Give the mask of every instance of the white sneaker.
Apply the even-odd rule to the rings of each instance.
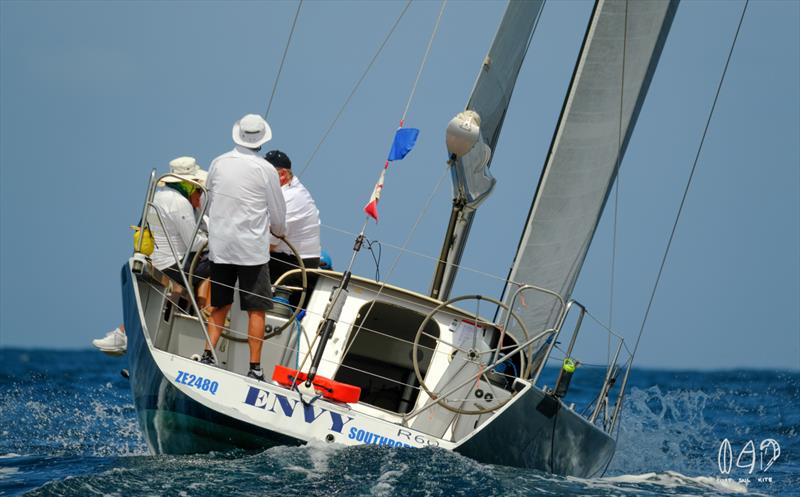
[[[127,336],[118,327],[107,333],[104,338],[92,340],[92,344],[102,352],[113,355],[120,355],[125,353],[127,348]]]

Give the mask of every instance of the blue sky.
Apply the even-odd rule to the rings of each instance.
[[[0,3],[0,346],[81,348],[120,322],[119,269],[132,250],[129,225],[138,219],[149,169],[165,170],[170,158],[192,154],[204,165],[229,148],[232,122],[247,112],[264,112],[297,3],[290,2],[5,2]],[[800,2],[760,1],[750,5],[637,358],[640,366],[680,368],[800,368]],[[613,328],[631,339],[636,336],[743,3],[686,1],[679,9],[622,167],[613,312]],[[392,283],[425,292],[451,207],[449,177],[434,191],[436,182],[445,171],[444,127],[463,107],[502,13],[502,2],[449,2],[406,122],[423,130],[416,150],[389,171],[380,207],[381,221],[366,234],[385,243],[380,273]],[[591,2],[547,3],[520,76],[492,166],[499,185],[477,216],[463,264],[478,271],[461,274],[453,293],[498,294],[514,253],[591,10]],[[439,8],[439,2],[415,2],[327,140],[301,178],[315,197],[322,214],[323,241],[340,267],[346,262],[366,203],[399,120]],[[404,4],[388,2],[305,2],[269,118],[274,134],[272,146],[286,151],[301,170]],[[602,321],[608,322],[612,221],[607,208],[574,294]],[[606,353],[605,337],[586,328],[584,354]],[[362,254],[357,269],[365,275],[375,272],[369,254]],[[392,271],[398,247],[408,239],[408,249],[428,257],[405,254]],[[409,236],[429,196],[430,206]]]

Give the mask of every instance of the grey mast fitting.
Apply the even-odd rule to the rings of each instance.
[[[455,117],[448,127],[447,145],[453,183],[453,205],[439,260],[431,286],[430,296],[444,301],[448,298],[466,243],[476,210],[481,202],[490,194],[495,182],[488,170],[520,69],[545,0],[533,0],[525,2],[509,2],[488,54],[485,58],[464,112]]]

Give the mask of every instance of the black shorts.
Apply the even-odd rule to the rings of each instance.
[[[268,264],[252,266],[245,266],[234,264],[220,264],[211,262],[210,274],[212,283],[211,290],[211,305],[216,308],[232,304],[234,296],[234,287],[238,279],[239,285],[240,307],[242,311],[268,310],[273,308],[270,277]]]
[[[210,276],[210,261],[208,260],[207,253],[203,253],[200,258],[196,266],[191,283],[194,290],[196,290],[199,284],[204,280]],[[173,265],[162,270],[163,273],[181,285],[184,285],[183,279],[178,268],[177,264],[173,264]],[[191,264],[195,256],[195,252],[191,252],[186,258],[184,266],[184,272],[188,278]]]

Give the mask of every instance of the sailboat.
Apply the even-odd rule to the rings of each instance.
[[[204,365],[191,358],[207,341],[206,325],[184,272],[179,282],[158,271],[141,251],[136,251],[121,270],[125,325],[129,339],[130,383],[140,425],[152,453],[181,454],[238,448],[254,449],[313,441],[351,445],[378,445],[399,449],[434,447],[451,450],[484,463],[533,468],[557,474],[590,477],[603,473],[612,457],[628,371],[618,367],[622,340],[611,358],[591,412],[578,413],[568,401],[570,379],[580,361],[572,356],[586,309],[571,295],[641,108],[678,4],[677,0],[648,1],[596,0],[554,135],[502,295],[450,295],[474,216],[495,185],[489,169],[515,83],[544,4],[543,0],[523,2],[509,2],[465,108],[448,124],[446,144],[454,192],[451,214],[429,293],[425,295],[352,273],[299,268],[274,281],[275,290],[300,301],[295,307],[279,303],[267,317],[261,363],[271,380],[248,379],[247,318],[234,301],[229,325],[215,352],[218,366]],[[551,388],[543,384],[542,373],[556,345],[569,336],[566,357]],[[151,172],[141,219],[153,216],[152,196],[159,179]],[[564,329],[570,315],[578,322],[570,334]]]

